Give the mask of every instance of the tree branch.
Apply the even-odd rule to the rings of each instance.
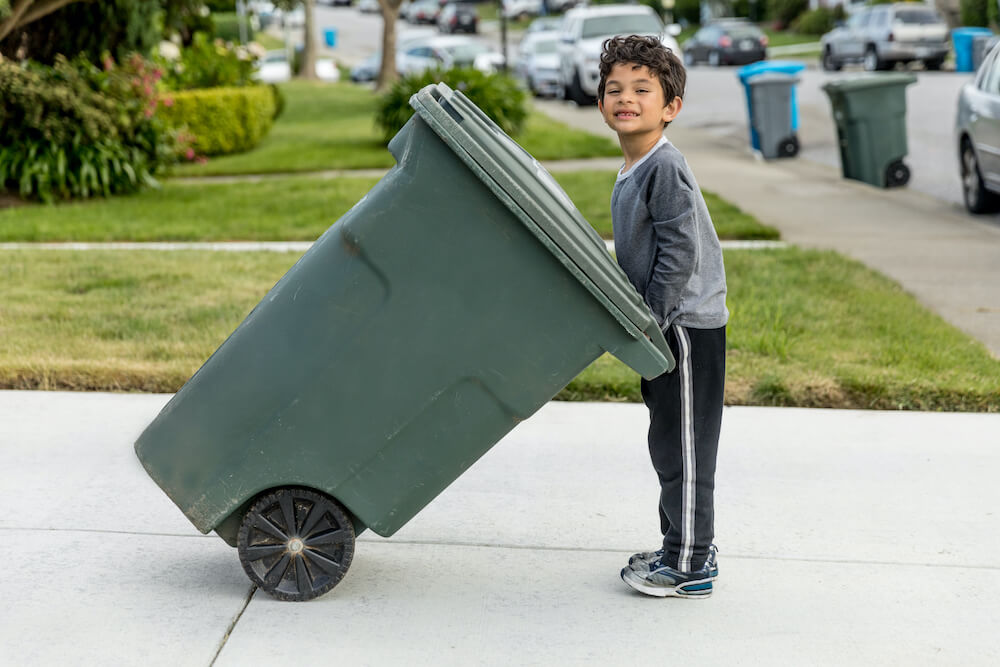
[[[89,0],[16,0],[8,17],[0,22],[0,41],[6,38],[11,32],[58,10],[70,3]]]
[[[13,30],[17,27],[22,16],[28,9],[33,4],[34,0],[16,0],[11,9],[11,13],[7,18],[0,22],[0,40],[2,40]]]

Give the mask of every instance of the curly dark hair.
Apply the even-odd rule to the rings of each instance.
[[[603,98],[607,78],[612,68],[617,64],[630,63],[640,66],[646,66],[660,81],[664,94],[665,103],[669,104],[676,97],[683,98],[686,82],[686,72],[682,62],[672,50],[661,43],[656,37],[631,35],[609,38],[604,42],[600,61],[600,80],[598,90],[598,99]]]

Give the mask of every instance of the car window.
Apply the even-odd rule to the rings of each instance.
[[[933,24],[942,22],[940,17],[935,11],[928,9],[914,8],[896,9],[894,20],[898,22],[910,24]]]
[[[998,49],[994,47],[987,55],[976,74],[975,82],[975,86],[981,90],[984,88],[987,77],[989,73],[995,65]]]
[[[998,67],[995,56],[993,60],[990,64],[989,70],[984,77],[980,88],[985,92],[994,95],[1000,95],[1000,67]]]
[[[551,54],[557,52],[557,40],[551,39],[539,40],[534,43],[532,49],[535,54]]]
[[[762,33],[759,29],[754,26],[735,26],[728,29],[728,34],[735,39],[754,38],[754,39],[759,38]]]
[[[872,12],[869,25],[872,27],[879,28],[886,27],[888,24],[888,11],[884,9],[879,9]]]
[[[583,21],[582,38],[590,38],[608,35],[623,34],[660,33],[662,27],[658,19],[653,14],[630,14],[626,15],[592,17]]]
[[[866,18],[869,12],[865,11],[862,11],[853,15],[848,19],[847,26],[848,28],[855,29],[860,28],[862,24],[862,19]]]
[[[488,51],[489,49],[476,42],[467,42],[469,43],[456,44],[444,48],[454,60],[460,62],[472,62],[479,55]]]
[[[870,22],[871,16],[871,12],[867,11],[858,15],[858,20],[857,27],[862,29],[868,26]]]

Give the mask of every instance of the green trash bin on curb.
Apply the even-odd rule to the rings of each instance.
[[[916,81],[916,77],[908,73],[862,74],[838,79],[822,85],[831,103],[838,136],[843,176],[881,187],[893,187],[905,185],[910,178],[910,169],[902,162],[908,151],[905,118],[906,108],[905,87]]]
[[[135,450],[147,472],[201,532],[213,531],[234,547],[251,581],[281,600],[305,600],[335,587],[350,565],[356,533],[366,528],[388,538],[521,421],[528,418],[605,351],[611,353],[649,379],[673,368],[674,360],[654,318],[597,235],[551,176],[461,93],[437,83],[410,98],[416,114],[388,145],[397,163],[379,183],[316,241],[164,408],[137,440]]]

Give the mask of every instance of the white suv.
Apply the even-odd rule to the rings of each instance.
[[[839,70],[844,63],[861,62],[867,71],[887,69],[899,62],[922,61],[926,69],[935,70],[940,68],[950,49],[948,25],[934,7],[916,3],[899,3],[867,7],[854,13],[847,23],[822,36],[822,67],[829,71]]]
[[[672,35],[679,32],[679,26],[671,26],[665,29],[657,14],[647,5],[599,5],[573,8],[564,14],[559,46],[559,84],[564,97],[582,105],[595,104],[599,81],[599,68],[601,51],[604,40],[614,36],[633,34],[656,37],[679,57],[683,57],[680,48]]]

